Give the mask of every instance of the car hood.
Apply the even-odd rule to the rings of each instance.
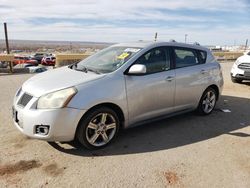
[[[61,67],[63,68],[59,68],[44,72],[32,77],[25,82],[22,87],[23,91],[24,91],[36,97],[39,97],[45,94],[62,89],[74,86],[81,84],[101,78],[105,76],[104,74],[98,74],[88,71],[88,73],[87,73],[80,71],[73,70],[67,67]]]
[[[241,63],[250,63],[250,56],[248,55],[244,55],[240,57],[239,56],[238,61]]]

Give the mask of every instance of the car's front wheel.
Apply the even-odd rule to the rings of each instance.
[[[101,148],[107,145],[114,139],[118,132],[120,124],[119,119],[116,113],[112,109],[105,107],[100,107],[100,108],[92,110],[85,115],[81,121],[77,130],[77,131],[76,135],[78,140],[81,144],[89,149],[96,149]]]
[[[203,94],[200,100],[199,105],[197,109],[199,113],[199,114],[203,115],[207,115],[211,113],[213,110],[216,104],[217,99],[217,95],[218,95],[216,91],[211,87],[207,89],[206,89]]]

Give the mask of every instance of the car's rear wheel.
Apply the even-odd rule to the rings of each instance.
[[[97,109],[92,110],[85,115],[81,121],[77,130],[77,131],[76,135],[78,140],[81,144],[89,149],[96,149],[104,147],[107,145],[114,139],[118,132],[120,124],[119,119],[117,115],[112,109],[106,107],[102,107]]]
[[[235,78],[231,76],[231,79],[233,83],[241,83],[242,81],[242,79]]]
[[[203,115],[207,115],[211,113],[213,110],[216,104],[217,98],[218,93],[211,87],[207,89],[206,89],[203,94],[200,100],[199,105],[197,109],[199,113],[199,114]]]

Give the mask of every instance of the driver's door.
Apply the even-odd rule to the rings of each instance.
[[[144,64],[147,70],[146,74],[140,75],[125,75],[127,96],[129,115],[129,123],[131,124],[158,116],[173,112],[174,108],[175,79],[175,70],[171,69],[171,65],[169,49],[166,47],[159,47],[151,50],[146,53],[139,58],[134,64]]]

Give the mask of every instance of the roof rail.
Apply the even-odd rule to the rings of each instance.
[[[194,45],[200,46],[201,45],[197,42],[194,42]]]

